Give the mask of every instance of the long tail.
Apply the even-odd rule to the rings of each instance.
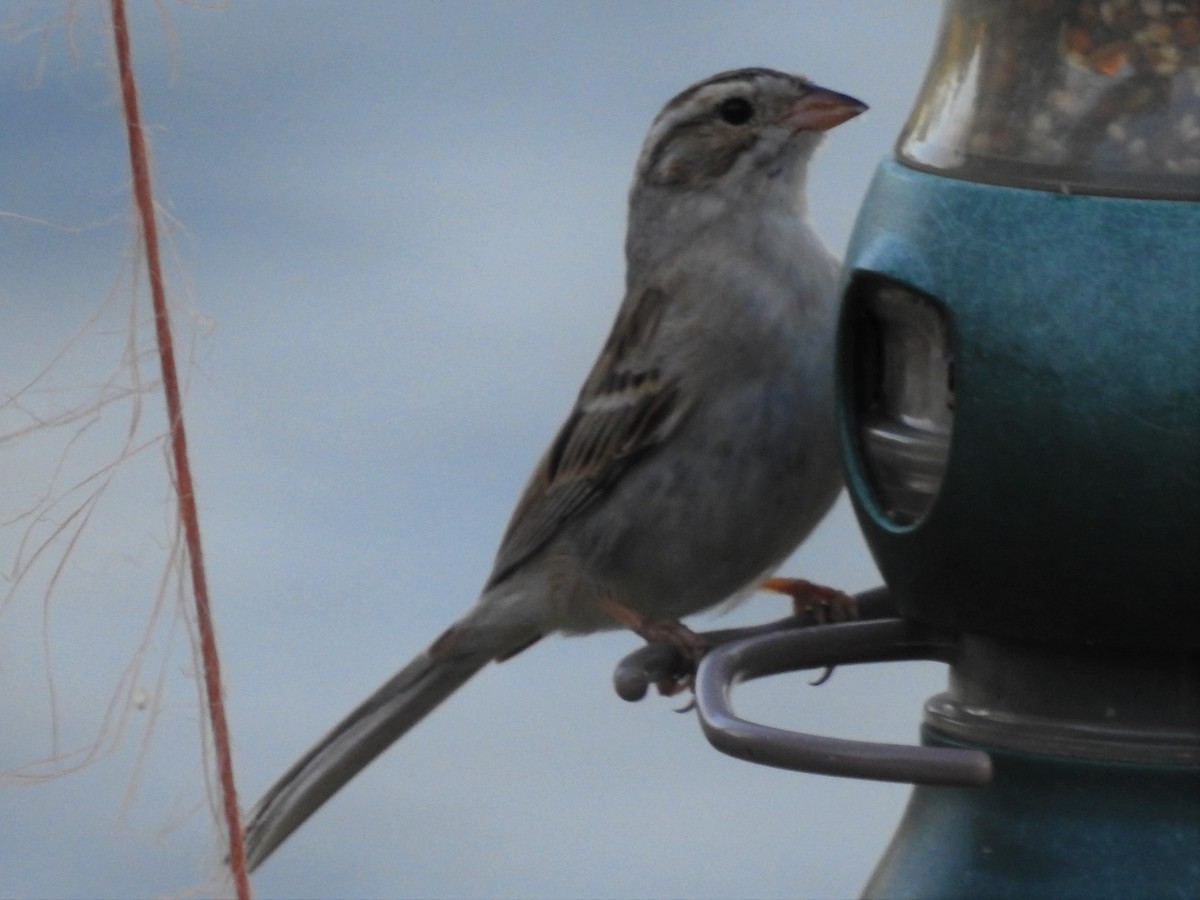
[[[300,759],[262,797],[248,815],[245,833],[247,863],[253,871],[327,800],[387,748],[491,661],[510,657],[539,638],[536,633],[474,628],[468,617],[452,627],[378,689]]]

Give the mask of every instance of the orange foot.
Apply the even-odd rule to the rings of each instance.
[[[859,610],[853,597],[841,591],[802,579],[776,577],[767,579],[759,585],[760,589],[792,596],[794,612],[798,616],[810,613],[818,625],[859,619]],[[834,666],[827,666],[821,676],[810,685],[816,686],[824,683],[832,676]]]
[[[760,589],[790,596],[793,601],[794,614],[798,615],[811,614],[818,625],[832,622],[844,622],[859,618],[859,611],[855,599],[842,591],[801,579],[780,577],[774,577],[766,580],[759,585]]]

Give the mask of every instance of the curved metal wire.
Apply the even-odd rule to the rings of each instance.
[[[772,674],[853,663],[923,659],[950,662],[957,647],[953,638],[901,619],[892,618],[765,633],[715,647],[700,663],[695,682],[696,704],[704,734],[715,748],[740,759],[791,770],[868,779],[945,786],[986,786],[992,778],[991,758],[983,751],[867,742],[832,738],[783,730],[740,719],[733,711],[729,698],[734,684]]]

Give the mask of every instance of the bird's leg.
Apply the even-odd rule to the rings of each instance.
[[[833,622],[844,622],[859,618],[857,603],[853,597],[839,590],[802,579],[779,577],[765,579],[760,585],[758,589],[786,595],[792,597],[794,614],[799,615],[811,614],[816,624],[827,624]]]
[[[798,616],[810,614],[817,625],[859,619],[859,610],[854,598],[839,590],[802,579],[782,577],[774,577],[766,580],[759,585],[759,589],[784,594],[792,598],[794,614]],[[826,666],[822,673],[812,685],[817,686],[826,682],[834,672],[834,666]]]
[[[670,696],[692,687],[696,666],[709,648],[704,638],[679,621],[671,619],[652,619],[607,595],[603,595],[596,600],[600,609],[616,621],[636,633],[649,643],[668,644],[674,647],[684,667],[679,673],[659,680],[656,685],[661,695]]]

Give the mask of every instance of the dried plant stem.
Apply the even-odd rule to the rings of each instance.
[[[229,844],[229,862],[238,899],[247,900],[251,897],[234,776],[228,727],[223,702],[219,662],[204,568],[199,523],[188,457],[177,370],[168,312],[151,186],[148,155],[140,118],[124,0],[110,0],[115,48],[128,140],[133,188],[145,252],[169,424],[169,435],[179,509],[189,562],[196,613],[205,688]]]

